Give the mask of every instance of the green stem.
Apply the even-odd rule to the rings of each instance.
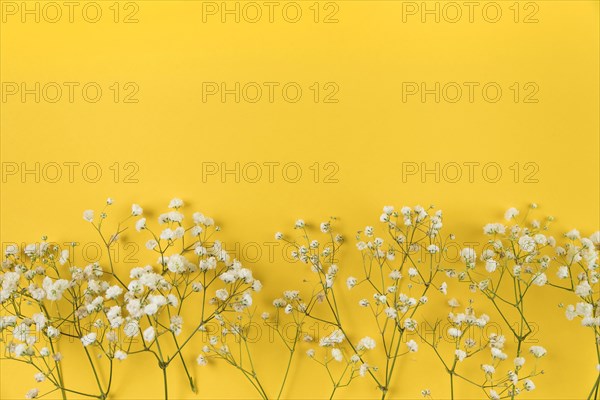
[[[290,351],[290,355],[289,356],[285,374],[278,394],[277,399],[278,400],[280,399],[287,379],[289,374],[290,369],[292,360],[294,355],[296,346],[298,342],[297,337],[298,333],[298,329],[297,328],[296,336],[293,347]]]
[[[167,400],[168,400],[168,390],[167,371],[166,366],[161,366],[161,367],[163,374],[164,392],[164,399]]]
[[[99,377],[97,373],[96,368],[95,366],[88,350],[86,347],[83,347],[91,367],[97,384],[100,392],[100,397],[104,396],[104,392],[101,385]]]
[[[594,385],[591,390],[588,396],[587,395],[587,400],[596,400],[597,398],[598,387],[600,384],[600,374],[599,374],[596,380]]]

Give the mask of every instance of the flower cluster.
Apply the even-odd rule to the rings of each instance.
[[[98,262],[80,268],[69,256],[69,252],[46,242],[26,246],[21,254],[15,247],[7,249],[0,281],[2,289],[0,297],[4,314],[0,319],[0,330],[9,330],[13,339],[8,345],[8,358],[28,363],[38,371],[35,377],[37,382],[48,381],[63,397],[70,393],[106,399],[111,389],[114,360],[123,361],[131,355],[147,352],[154,356],[163,372],[165,384],[165,398],[168,398],[166,370],[174,360],[181,360],[192,389],[197,390],[181,351],[205,325],[227,313],[241,313],[253,304],[252,293],[260,290],[262,284],[239,261],[231,258],[220,242],[212,237],[219,229],[212,219],[194,212],[192,226],[184,227],[183,201],[175,198],[169,203],[169,211],[158,216],[161,233],[153,231],[145,217],[141,217],[134,223],[136,230],[150,235],[145,247],[156,254],[156,263],[132,268],[125,277],[116,271],[111,254],[127,219],[143,216],[143,210],[137,203],[132,206],[130,215],[118,224],[115,232],[107,236],[104,232],[108,216],[107,209],[114,202],[109,198],[98,218],[93,210],[86,210],[82,216],[99,234],[108,256],[105,269]],[[65,384],[62,365],[63,357],[57,350],[57,342],[62,335],[77,339],[86,354],[98,388],[98,393],[84,393]],[[196,320],[184,325],[183,312],[184,303],[194,302]],[[107,385],[99,378],[102,360],[92,355],[103,355],[109,364]],[[39,389],[32,389],[27,396],[39,396]]]
[[[133,204],[127,217],[113,225],[108,215],[114,200],[108,199],[102,211],[85,210],[82,218],[98,233],[105,258],[91,264],[77,261],[76,242],[65,248],[43,240],[20,248],[8,245],[0,273],[0,332],[9,339],[3,343],[3,358],[32,366],[36,387],[26,392],[25,398],[43,397],[57,391],[63,399],[78,396],[106,399],[114,392],[114,363],[131,362],[139,353],[153,356],[163,376],[164,398],[169,399],[168,372],[174,363],[180,364],[192,391],[197,391],[189,356],[202,368],[219,361],[233,368],[253,387],[262,399],[283,398],[296,362],[311,362],[323,369],[330,399],[362,377],[373,384],[382,399],[393,396],[402,359],[411,359],[431,350],[449,377],[449,397],[455,399],[459,384],[478,387],[489,400],[512,398],[534,391],[542,370],[537,363],[549,353],[541,345],[528,343],[533,333],[531,297],[540,291],[565,290],[573,300],[562,308],[567,320],[578,320],[585,329],[593,330],[594,348],[600,344],[599,231],[586,238],[573,229],[557,240],[550,233],[551,217],[542,221],[528,220],[530,209],[523,218],[514,207],[505,212],[505,221],[486,224],[482,232],[489,238],[484,249],[461,248],[458,266],[445,257],[455,236],[443,234],[443,213],[431,207],[384,207],[376,227],[369,225],[356,234],[356,251],[360,265],[353,266],[340,256],[344,238],[336,232],[335,217],[314,226],[300,219],[295,222],[293,236],[277,232],[274,237],[291,249],[292,267],[300,271],[302,279],[269,300],[256,297],[263,285],[241,261],[231,257],[218,237],[220,230],[213,219],[198,212],[186,217],[182,200],[174,198],[153,222],[139,205]],[[113,255],[115,247],[130,227],[145,245],[148,261],[124,270]],[[74,346],[82,351],[91,372],[89,382],[68,382],[64,374],[65,348]],[[280,378],[263,372],[256,358],[265,344],[256,339],[266,332],[273,354],[283,355]],[[597,398],[600,387],[600,354],[598,350],[598,377],[588,398]],[[423,397],[432,397],[431,389],[422,389]],[[278,380],[276,392],[267,380]],[[452,292],[463,283],[468,290]],[[357,316],[362,324],[350,323]]]

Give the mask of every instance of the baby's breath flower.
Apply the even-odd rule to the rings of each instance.
[[[418,345],[415,341],[411,339],[406,344],[410,352],[417,352],[418,350]]]
[[[531,354],[533,354],[536,358],[540,358],[544,356],[547,352],[545,348],[541,346],[531,346],[529,350]]]
[[[92,210],[85,210],[83,213],[83,219],[89,222],[93,222],[94,216],[94,211]]]
[[[86,347],[96,342],[97,335],[95,332],[91,332],[93,333],[90,333],[81,337],[81,341],[84,347]]]
[[[197,364],[201,366],[206,366],[208,363],[206,357],[204,355],[200,354],[196,359]]]
[[[517,216],[519,215],[519,211],[516,208],[512,207],[505,212],[504,218],[508,221],[512,220],[513,219]]]
[[[367,337],[362,338],[359,342],[357,346],[357,350],[371,350],[375,348],[376,344],[375,340],[367,336]]]
[[[334,348],[331,351],[332,356],[337,362],[341,362],[343,359],[343,355],[340,349]]]
[[[357,279],[354,277],[348,277],[346,282],[348,289],[352,289],[357,283]]]

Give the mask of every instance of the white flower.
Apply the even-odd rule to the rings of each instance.
[[[440,286],[439,288],[440,292],[444,294],[445,296],[447,293],[447,283],[445,282],[443,282]]]
[[[220,289],[216,291],[216,296],[219,300],[224,301],[228,298],[229,295],[227,290],[225,289]]]
[[[26,399],[32,399],[37,397],[39,393],[39,390],[36,388],[35,388],[28,391],[25,396]]]
[[[89,222],[93,222],[94,216],[94,211],[92,210],[85,210],[83,213],[83,219]]]
[[[26,352],[27,348],[27,347],[25,344],[21,343],[16,346],[15,345],[14,352],[16,357],[20,357],[21,356]]]
[[[500,397],[496,391],[492,389],[490,389],[490,393],[489,395],[491,400],[500,400]]]
[[[529,350],[536,358],[540,358],[544,356],[547,352],[546,349],[540,346],[531,346]]]
[[[346,282],[348,289],[352,289],[357,283],[357,279],[354,277],[348,277]]]
[[[397,311],[395,308],[391,307],[387,307],[384,311],[387,317],[391,319],[393,319],[397,318]]]
[[[398,280],[402,278],[402,276],[399,270],[392,270],[389,274],[389,278],[393,280]]]
[[[336,361],[341,362],[343,359],[343,355],[341,351],[342,350],[336,349],[338,348],[333,348],[331,351],[332,356]]]
[[[535,384],[530,379],[526,379],[524,382],[524,388],[528,391],[533,391],[535,388]]]
[[[341,330],[337,329],[329,335],[322,338],[321,339],[319,345],[322,347],[326,347],[341,343],[344,340],[345,336]]]
[[[455,355],[458,361],[461,362],[467,357],[467,353],[465,351],[458,349],[456,350],[455,351]]]
[[[143,337],[146,342],[151,342],[154,340],[155,336],[155,331],[154,327],[151,326],[149,327],[143,331]]]
[[[525,359],[524,357],[518,357],[514,359],[514,363],[515,367],[519,368],[523,366],[524,365],[526,360]]]
[[[593,311],[593,305],[588,303],[578,302],[575,308],[577,314],[583,317],[592,317]]]
[[[320,224],[320,229],[322,233],[326,233],[329,232],[330,228],[330,226],[329,222],[324,222]]]
[[[544,244],[545,246],[548,242],[548,240],[545,235],[541,234],[535,234],[533,238],[536,243],[543,246]]]
[[[588,281],[582,281],[575,289],[575,294],[579,296],[580,297],[585,297],[591,295],[593,292],[591,287]]]
[[[413,319],[410,318],[406,318],[403,325],[406,330],[411,331],[415,331],[415,330],[417,327],[417,321]]]
[[[367,350],[371,350],[375,348],[376,344],[375,340],[367,336],[361,339],[358,344],[357,349],[360,350],[366,349]]]
[[[46,316],[42,313],[37,313],[32,315],[32,320],[35,322],[37,331],[40,331],[46,326],[47,320]]]
[[[275,235],[275,239],[278,240],[284,239],[283,238],[283,233],[279,232],[278,231]]]
[[[127,353],[121,350],[116,350],[114,354],[114,358],[120,361],[122,361],[126,359],[128,355]]]
[[[452,327],[448,329],[448,335],[453,338],[457,338],[461,337],[462,333],[462,331],[456,328]]]
[[[46,329],[47,336],[51,339],[56,338],[60,335],[60,331],[56,328],[51,326],[48,326]]]
[[[490,223],[485,225],[483,229],[484,233],[488,235],[497,234],[504,234],[505,232],[505,226],[499,223]]]
[[[183,202],[181,199],[177,198],[173,198],[170,202],[168,206],[170,208],[177,209],[183,206]]]
[[[492,259],[487,259],[486,262],[485,268],[487,272],[492,273],[496,270],[498,262]]]
[[[11,255],[17,255],[19,251],[19,247],[14,244],[8,244],[5,249],[5,254],[6,256]]]
[[[69,262],[69,250],[67,249],[63,250],[62,249],[61,254],[59,260],[60,265],[64,265],[68,260]]]
[[[167,266],[168,270],[174,273],[183,273],[187,271],[187,266],[188,262],[183,255],[176,254],[169,257],[168,256]]]
[[[418,350],[418,345],[415,341],[411,339],[406,344],[410,352],[417,352]]]
[[[359,369],[359,376],[363,377],[365,376],[367,372],[369,367],[368,364],[365,363],[361,365]]]
[[[593,243],[597,245],[600,244],[600,231],[596,231],[596,232],[592,234],[589,238]]]
[[[315,354],[315,350],[313,349],[308,349],[306,353],[308,357],[313,358]]]
[[[519,215],[519,211],[516,208],[512,207],[505,212],[504,218],[508,221],[509,221]]]
[[[119,286],[115,285],[110,287],[106,290],[105,295],[107,299],[113,299],[117,297],[123,293],[123,289]]]
[[[138,320],[130,319],[124,326],[123,328],[124,332],[127,337],[135,337],[138,335],[139,331],[139,324]]]
[[[418,274],[418,270],[415,268],[411,267],[410,269],[409,267],[408,273],[409,277],[416,277]]]
[[[383,209],[384,213],[388,215],[391,215],[393,213],[394,209],[394,207],[392,206],[384,206]]]
[[[34,376],[35,381],[39,383],[43,382],[46,378],[45,374],[40,372],[38,374],[37,372]]]
[[[146,218],[142,218],[138,220],[135,225],[136,230],[139,232],[144,229],[146,229]]]
[[[293,310],[293,306],[291,304],[287,304],[285,308],[284,309],[285,314],[291,314]]]
[[[500,348],[493,347],[492,349],[491,347],[491,352],[492,358],[503,360],[507,359],[507,354],[503,352],[502,351]]]
[[[521,273],[522,267],[520,265],[517,265],[513,266],[513,273],[515,276],[519,276]]]
[[[565,279],[569,277],[569,268],[566,266],[560,266],[556,274],[559,279]]]
[[[532,283],[538,286],[543,286],[545,285],[547,281],[547,277],[545,273],[541,272],[543,273],[538,273],[534,278]]]
[[[368,307],[369,305],[369,301],[366,299],[362,299],[359,301],[359,305],[362,307]]]
[[[305,227],[305,223],[304,220],[300,219],[298,219],[295,223],[295,228],[301,228]]]
[[[206,366],[207,364],[207,360],[205,356],[203,355],[199,355],[196,360],[197,364],[201,366]]]
[[[572,240],[574,240],[580,238],[580,234],[578,230],[577,229],[573,229],[565,234],[566,237]]]
[[[519,247],[524,251],[527,252],[532,252],[534,251],[536,247],[536,243],[534,239],[527,235],[522,235],[518,240]]]
[[[159,306],[155,303],[149,303],[151,304],[147,304],[144,308],[144,314],[151,316],[152,315],[156,314],[158,311]]]
[[[84,347],[86,347],[92,344],[96,341],[97,335],[95,332],[93,332],[86,335],[85,335],[80,339]]]
[[[495,369],[493,365],[485,364],[484,364],[481,366],[485,373],[490,375],[495,373]]]
[[[143,213],[143,209],[137,204],[132,204],[132,215],[134,216],[138,216],[142,214]]]
[[[431,254],[435,254],[439,252],[440,249],[439,248],[437,245],[432,244],[427,247],[427,251]]]

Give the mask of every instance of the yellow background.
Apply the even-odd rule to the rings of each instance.
[[[536,1],[538,23],[523,23],[525,2],[520,2],[520,22],[513,22],[512,1],[499,1],[503,14],[498,23],[485,22],[478,7],[471,24],[465,14],[458,23],[421,21],[418,14],[402,22],[402,1],[338,1],[337,23],[313,22],[312,1],[298,1],[304,13],[299,23],[287,23],[276,10],[274,22],[222,22],[216,15],[203,22],[201,1],[138,1],[137,23],[114,23],[110,2],[99,1],[103,14],[99,23],[87,23],[76,10],[73,23],[25,20],[3,13],[0,42],[2,83],[98,82],[104,90],[100,101],[90,104],[77,95],[73,102],[22,101],[14,95],[1,103],[1,158],[3,163],[100,163],[104,175],[98,183],[88,183],[77,174],[74,182],[35,182],[32,176],[7,176],[1,192],[1,242],[35,241],[44,233],[57,242],[79,237],[97,240],[80,215],[85,208],[99,209],[107,196],[115,198],[114,214],[126,215],[133,201],[157,213],[175,196],[185,199],[188,211],[198,210],[214,217],[224,230],[224,240],[241,244],[272,242],[275,230],[290,230],[296,217],[316,223],[331,215],[341,217],[339,227],[348,239],[341,263],[343,277],[360,271],[352,234],[367,224],[376,225],[382,205],[434,204],[445,211],[445,231],[457,233],[457,240],[482,239],[481,225],[500,219],[505,208],[539,202],[541,215],[556,215],[558,232],[576,227],[588,235],[599,227],[599,3],[595,1]],[[586,396],[595,376],[591,333],[566,320],[557,305],[561,299],[550,290],[540,292],[534,314],[541,331],[539,339],[549,350],[544,376],[536,379],[538,389],[527,398],[575,399]],[[481,82],[497,82],[504,90],[500,102],[488,104],[476,90],[475,102],[421,102],[416,95],[402,102],[402,82]],[[298,82],[304,91],[301,101],[288,104],[277,91],[275,102],[221,102],[217,95],[202,102],[202,82],[227,82],[230,87],[236,82]],[[416,398],[423,387],[430,387],[437,399],[447,397],[447,376],[423,344],[419,353],[403,361],[393,397]],[[278,174],[272,184],[265,177],[256,183],[202,176],[202,163],[300,163],[303,175],[298,183],[289,183]],[[472,183],[465,178],[456,183],[413,176],[403,182],[402,165],[406,163],[499,163],[504,174],[498,183],[485,182],[479,171]],[[118,367],[114,394],[118,398],[159,398],[162,389],[159,369],[132,357]],[[202,398],[255,397],[250,387],[231,370],[213,366],[201,370],[194,366]],[[265,253],[251,265],[265,285],[264,302],[284,289],[296,287],[298,265],[284,263],[278,253],[273,261]],[[297,399],[324,396],[322,372],[303,360],[285,393]],[[34,383],[31,370],[2,362],[0,398],[20,398]],[[309,85],[334,81],[339,86],[338,103],[314,103]],[[137,103],[113,103],[109,87],[115,82],[138,84]],[[538,84],[537,103],[514,102],[509,88],[514,82]],[[511,164],[537,163],[537,183],[513,182]],[[111,164],[137,163],[137,183],[114,182]],[[338,165],[337,183],[313,182],[313,163]],[[172,398],[194,398],[175,367],[170,376]],[[277,380],[283,368],[284,358],[270,357],[260,362],[263,373]],[[376,394],[367,378],[339,396],[365,398]],[[462,384],[458,392],[476,398],[476,394]],[[71,367],[71,379],[88,374]],[[445,313],[442,299],[435,303]]]

